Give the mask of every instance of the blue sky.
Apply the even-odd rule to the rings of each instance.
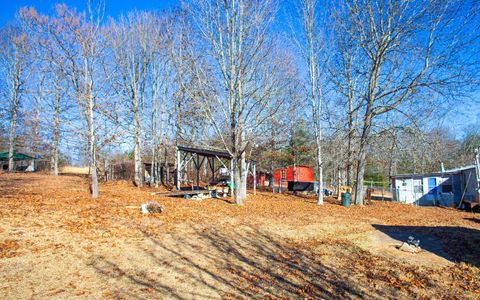
[[[16,11],[23,6],[32,6],[39,11],[43,13],[48,13],[52,12],[53,5],[59,3],[64,3],[71,7],[75,7],[80,11],[85,9],[86,0],[61,0],[57,1],[43,0],[0,0],[0,25],[3,25],[14,17]],[[178,1],[176,0],[105,0],[105,15],[115,17],[134,9],[141,10],[147,10],[156,9],[161,10],[175,5]],[[97,2],[92,0],[92,4]]]

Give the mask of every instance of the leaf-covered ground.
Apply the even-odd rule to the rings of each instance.
[[[240,299],[305,299],[356,298],[385,299],[435,298],[480,299],[480,216],[446,208],[421,208],[392,203],[376,202],[369,206],[344,208],[332,200],[319,208],[311,198],[263,192],[248,198],[244,206],[237,206],[226,200],[212,199],[199,201],[151,196],[152,188],[135,188],[130,182],[112,182],[101,184],[101,196],[96,201],[89,198],[87,180],[81,176],[61,176],[57,178],[39,174],[0,174],[0,294],[2,299],[48,298],[111,299]],[[420,239],[423,250],[420,254],[405,253],[394,248],[410,235]],[[152,200],[157,201],[166,209],[161,215],[144,216],[134,207]]]

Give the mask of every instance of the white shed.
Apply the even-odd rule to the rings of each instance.
[[[476,167],[473,165],[471,166],[438,172],[423,174],[404,174],[393,176],[391,178],[394,191],[394,200],[408,204],[425,205],[434,205],[451,206],[458,205],[463,197],[463,201],[472,203],[479,201],[479,185]]]

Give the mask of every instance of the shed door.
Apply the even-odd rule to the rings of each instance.
[[[437,182],[436,178],[428,178],[428,186],[429,194],[437,194]]]

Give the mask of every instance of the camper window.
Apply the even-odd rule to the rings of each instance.
[[[417,179],[415,180],[414,181],[414,193],[421,194],[423,193],[423,183],[421,179]]]

